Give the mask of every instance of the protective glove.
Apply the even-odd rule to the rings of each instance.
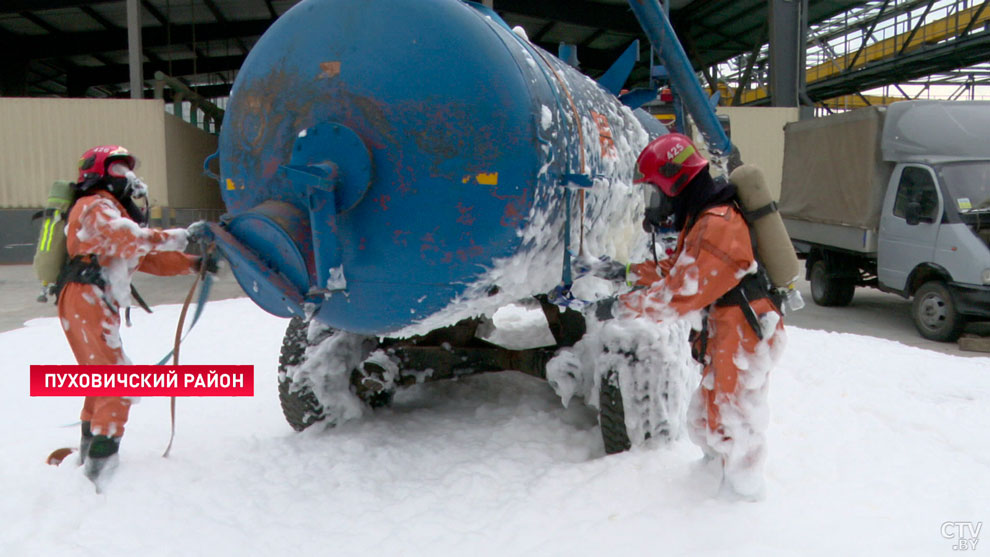
[[[596,318],[600,321],[605,321],[613,319],[615,316],[615,305],[617,301],[617,296],[612,296],[598,301],[595,305],[595,312]]]
[[[596,259],[587,255],[579,257],[572,260],[572,273],[577,277],[588,275],[596,276],[603,279],[615,281],[624,281],[626,277],[627,266],[621,263],[611,259],[606,256]]]
[[[210,234],[207,222],[202,220],[190,224],[186,229],[189,242],[197,242],[209,238]]]

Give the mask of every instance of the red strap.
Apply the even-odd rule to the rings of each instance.
[[[178,365],[179,361],[179,353],[184,322],[187,312],[195,293],[197,285],[204,278],[207,266],[204,261],[200,268],[183,304],[180,314],[175,335],[173,354],[173,365]],[[169,454],[174,440],[175,432],[176,397],[172,396],[170,402],[171,429],[169,442],[162,456],[166,458]],[[203,255],[204,260],[212,250],[212,245]]]

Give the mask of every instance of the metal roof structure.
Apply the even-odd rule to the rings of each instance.
[[[805,94],[820,107],[845,109],[912,98],[926,97],[974,100],[978,86],[984,95],[990,82],[990,61],[986,54],[990,44],[990,0],[873,0],[833,18],[808,26]],[[744,64],[734,61],[721,66],[719,75],[723,96],[733,96],[739,105],[765,105],[771,103],[763,77],[748,81],[741,78]],[[762,72],[766,71],[769,57],[765,46],[754,56]]]
[[[7,95],[38,96],[108,97],[129,95],[127,12],[125,0],[5,0],[0,6],[0,91]],[[226,97],[239,67],[252,46],[274,20],[296,4],[297,0],[140,0],[145,79],[149,81],[157,70],[182,80],[206,98]],[[581,69],[593,77],[603,72],[634,39],[641,39],[641,60],[648,60],[649,46],[626,0],[493,0],[494,8],[511,26],[523,26],[533,42],[555,53],[560,42],[577,45]],[[768,1],[764,0],[670,0],[671,20],[696,68],[707,74],[712,83],[718,78],[709,71],[722,62],[754,50],[767,42]],[[809,0],[808,17],[810,23],[822,21],[867,2],[855,0]],[[636,69],[630,81],[642,83],[649,78],[645,62]]]

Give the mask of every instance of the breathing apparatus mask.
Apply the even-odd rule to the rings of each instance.
[[[111,192],[115,195],[119,197],[127,196],[138,199],[147,197],[148,189],[147,185],[138,177],[134,173],[130,167],[122,161],[118,161],[111,164],[107,171]]]
[[[148,195],[148,186],[138,177],[134,173],[128,164],[122,161],[115,161],[107,168],[107,177],[108,189],[124,206],[131,218],[141,226],[147,226],[150,214]],[[137,203],[143,202],[143,207]]]
[[[664,228],[669,228],[672,226],[670,220],[674,213],[674,208],[672,199],[662,192],[659,188],[652,184],[648,183],[643,183],[643,189],[645,205],[643,224],[643,229],[648,233],[655,233]]]

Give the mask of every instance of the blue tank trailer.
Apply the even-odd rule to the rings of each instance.
[[[586,315],[568,306],[569,258],[578,252],[627,258],[647,240],[641,229],[642,194],[631,182],[636,155],[649,140],[667,130],[638,106],[655,97],[656,91],[618,94],[638,55],[636,44],[597,82],[535,45],[481,4],[457,0],[304,0],[276,21],[251,51],[234,84],[219,141],[219,182],[228,213],[209,230],[247,296],[269,313],[290,319],[280,359],[280,396],[287,420],[298,431],[320,420],[335,423],[361,414],[361,407],[386,405],[397,387],[413,382],[447,378],[469,373],[511,369],[546,378],[546,364],[562,348],[573,346],[586,333]],[[728,152],[727,141],[657,1],[629,0],[661,53],[675,85],[717,151]],[[556,345],[528,350],[509,350],[479,339],[478,330],[500,306],[536,297],[545,314]],[[617,380],[602,386],[599,399],[608,452],[629,448]]]

